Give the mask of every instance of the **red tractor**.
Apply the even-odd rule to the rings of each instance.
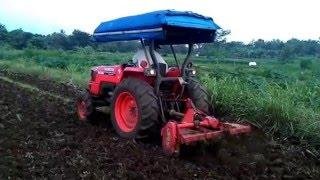
[[[251,130],[250,126],[233,123],[220,122],[213,114],[210,96],[206,90],[195,78],[196,71],[192,68],[191,53],[195,43],[213,43],[218,27],[211,18],[194,13],[165,10],[134,16],[126,17],[102,23],[97,28],[94,33],[95,41],[102,42],[136,40],[140,40],[142,47],[128,64],[109,66],[99,66],[92,68],[88,93],[77,100],[77,104],[79,119],[85,121],[92,121],[97,113],[97,107],[104,106],[111,106],[111,120],[114,128],[118,135],[124,138],[149,139],[161,135],[163,148],[167,154],[177,153],[181,144],[190,144],[194,142],[214,139],[227,134],[232,135],[247,133]],[[169,67],[165,61],[156,50],[163,45],[169,45],[175,60],[175,65]],[[188,44],[188,52],[186,57],[180,65],[173,46],[177,44]]]

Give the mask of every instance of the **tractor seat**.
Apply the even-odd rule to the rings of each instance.
[[[146,57],[144,50],[141,49],[133,56],[132,61],[135,64],[139,67],[146,68],[154,67],[151,58],[149,51],[150,50],[147,50],[148,58],[150,61],[149,63]],[[168,71],[168,66],[164,59],[161,56],[158,52],[154,51],[154,53],[159,63],[160,71],[161,75],[164,76],[165,76]]]
[[[132,64],[132,60],[130,60],[126,63],[121,64],[122,68],[131,67],[136,67],[137,65],[133,63]]]

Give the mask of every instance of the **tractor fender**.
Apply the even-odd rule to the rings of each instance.
[[[131,77],[129,78],[134,78],[142,80],[146,82],[152,86],[153,86],[154,82],[156,77],[154,76],[146,76],[144,72],[145,69],[141,67],[126,67],[123,72],[122,80],[123,79],[125,79]]]
[[[91,79],[89,83],[89,87],[90,93],[96,96],[99,96],[104,95],[110,91],[114,91],[112,90],[124,80],[122,79],[130,78],[128,77],[139,79],[145,81],[151,85],[153,85],[155,78],[156,77],[145,76],[144,72],[144,68],[138,67],[124,67],[120,65],[115,65],[117,66],[98,66],[91,69]]]

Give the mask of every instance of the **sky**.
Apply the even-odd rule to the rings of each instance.
[[[186,11],[192,11],[204,15],[212,17],[216,23],[224,29],[231,30],[231,34],[227,40],[249,42],[260,38],[266,40],[279,39],[285,41],[292,38],[305,39],[320,39],[320,0],[117,0],[113,1],[109,0],[0,0],[0,23],[4,24],[8,30],[21,28],[25,31],[42,34],[49,34],[54,32],[58,32],[63,28],[69,35],[75,28],[91,34],[100,22],[114,19],[125,16],[139,14],[155,10],[172,9]]]

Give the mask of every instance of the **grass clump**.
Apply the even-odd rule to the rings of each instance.
[[[281,136],[288,137],[297,137],[318,145],[320,144],[320,123],[319,108],[306,99],[310,98],[307,93],[313,90],[298,83],[297,84],[289,85],[284,88],[274,83],[266,83],[265,86],[257,88],[253,88],[249,83],[237,78],[226,77],[221,79],[210,78],[209,76],[202,76],[202,80],[208,88],[213,97],[216,112],[222,115],[232,116],[236,118],[244,119],[272,134],[275,133]]]

